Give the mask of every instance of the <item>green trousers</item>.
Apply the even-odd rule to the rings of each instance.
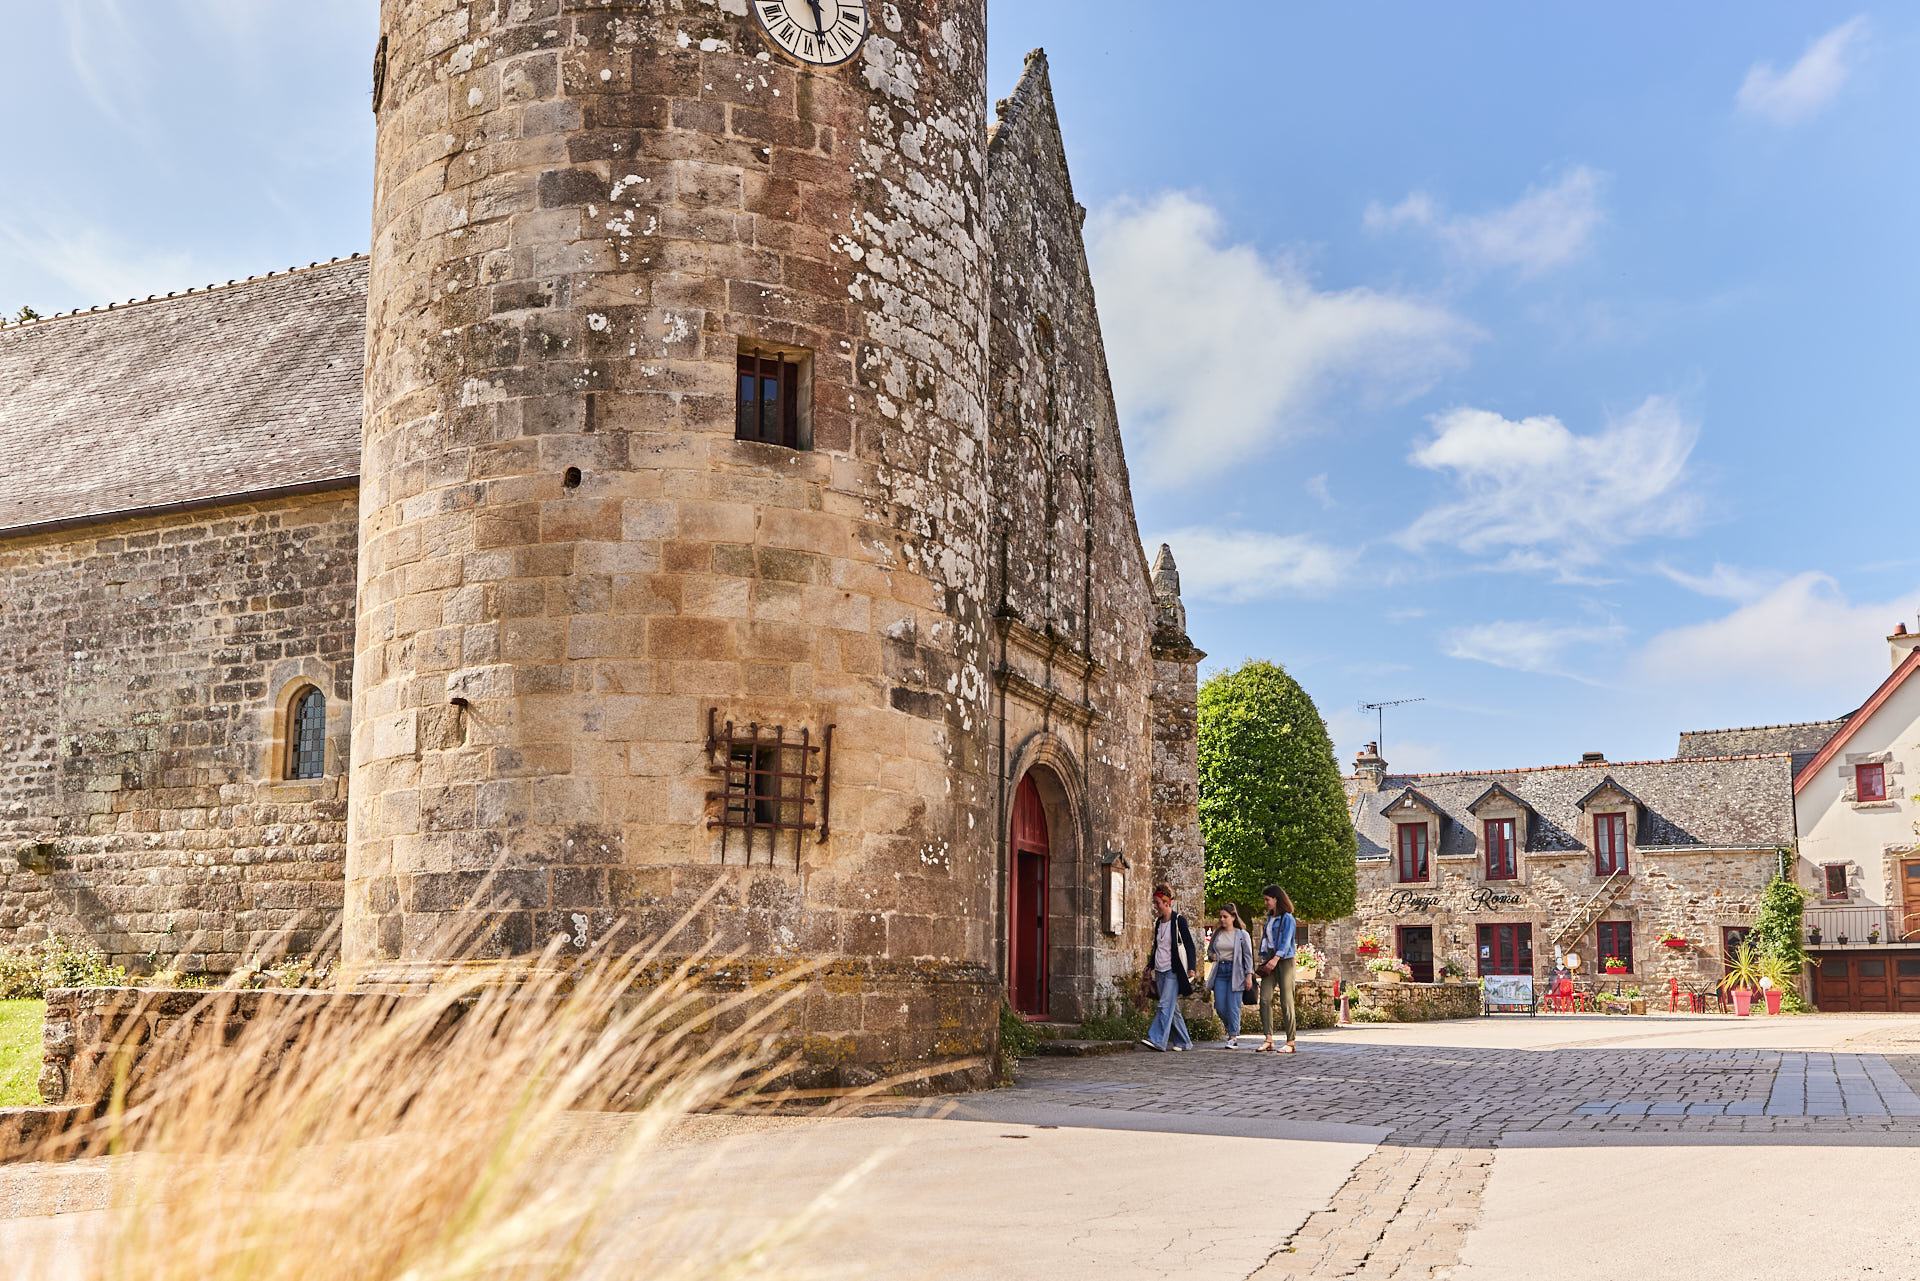
[[[1285,1042],[1291,1043],[1295,1041],[1296,1026],[1295,993],[1294,989],[1296,966],[1294,958],[1282,958],[1272,972],[1260,977],[1260,1008],[1262,1033],[1270,1041],[1273,1036],[1273,1009],[1276,993],[1280,1002]]]

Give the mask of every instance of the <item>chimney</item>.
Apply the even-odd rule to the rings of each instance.
[[[1385,760],[1380,756],[1377,743],[1367,743],[1355,756],[1355,770],[1363,789],[1378,792],[1383,788],[1387,767]]]
[[[1891,668],[1897,670],[1915,648],[1920,646],[1920,633],[1911,632],[1905,622],[1897,623],[1892,634],[1887,637],[1890,648]]]
[[[1606,763],[1606,757],[1602,751],[1585,751],[1581,757],[1581,764],[1589,764]]]

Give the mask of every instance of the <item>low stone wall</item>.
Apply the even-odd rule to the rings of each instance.
[[[767,1026],[774,1056],[795,1061],[781,1085],[790,1089],[823,1094],[893,1082],[895,1094],[949,1093],[991,1088],[1001,986],[973,968],[917,966],[850,957],[792,979],[807,989]],[[47,995],[40,1092],[48,1104],[88,1105],[109,1097],[118,1072],[128,1072],[130,1100],[158,1072],[179,1059],[198,1030],[213,1025],[227,1043],[263,1012],[281,1013],[288,1003],[338,1010],[341,1003],[393,1006],[406,997],[366,991],[222,991],[89,988],[54,990]],[[778,971],[762,963],[712,966],[697,978],[718,1001],[756,984],[779,984]],[[750,1012],[737,1008],[715,1018],[722,1030],[739,1026]]]
[[[1482,992],[1478,983],[1419,983],[1402,982],[1360,984],[1355,986],[1349,1000],[1350,1010],[1356,1014],[1362,1010],[1377,1012],[1396,1022],[1416,1022],[1479,1017],[1482,1011]]]

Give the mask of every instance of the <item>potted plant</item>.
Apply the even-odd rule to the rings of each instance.
[[[1411,972],[1409,964],[1400,958],[1376,956],[1367,960],[1367,967],[1373,974],[1376,982],[1385,983],[1395,983],[1410,980]]]
[[[1455,957],[1447,957],[1440,967],[1440,976],[1443,982],[1450,983],[1457,983],[1465,981],[1467,973],[1464,963]]]
[[[1603,968],[1608,975],[1619,975],[1629,973],[1629,967],[1627,961],[1623,958],[1615,956],[1606,956],[1603,961]]]
[[[1868,939],[1869,944],[1876,945],[1881,941],[1881,933],[1880,928],[1877,924],[1871,927]]]
[[[1809,944],[1818,946],[1821,942],[1821,929],[1818,925],[1810,926],[1807,932],[1807,940]]]
[[[1684,949],[1687,945],[1687,940],[1683,937],[1668,931],[1659,938],[1660,944],[1671,949]]]
[[[1738,949],[1727,961],[1726,973],[1719,985],[1722,989],[1730,991],[1733,998],[1736,1016],[1744,1017],[1749,1014],[1753,990],[1757,988],[1765,974],[1763,963],[1750,942],[1742,942]]]
[[[1837,944],[1844,945],[1849,942],[1849,938],[1847,934],[1843,932],[1837,936]]]
[[[1356,947],[1357,954],[1364,957],[1378,956],[1383,951],[1383,943],[1378,934],[1371,930],[1363,930],[1358,936]]]
[[[1326,967],[1324,953],[1309,943],[1297,944],[1295,955],[1296,971],[1296,984],[1313,981],[1318,978]]]
[[[1760,986],[1764,993],[1766,1011],[1770,1015],[1779,1015],[1784,992],[1791,987],[1797,990],[1800,977],[1800,965],[1771,954],[1762,958],[1759,963],[1761,973]]]

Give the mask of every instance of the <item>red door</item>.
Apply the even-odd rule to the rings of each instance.
[[[1022,779],[1016,792],[1010,831],[1011,869],[1009,924],[1009,963],[1010,999],[1015,1009],[1024,1014],[1043,1016],[1049,1011],[1047,990],[1049,845],[1044,810],[1031,777]]]

